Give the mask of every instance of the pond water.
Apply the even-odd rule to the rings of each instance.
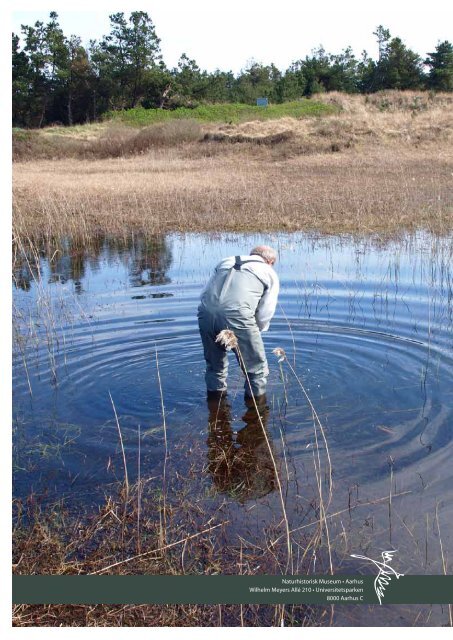
[[[206,405],[203,358],[196,317],[199,295],[214,266],[223,256],[248,253],[253,244],[264,243],[277,247],[281,292],[276,315],[264,340],[270,367],[266,412],[262,415],[281,475],[290,529],[300,530],[318,516],[319,482],[328,488],[328,453],[331,461],[332,495],[328,513],[334,569],[339,573],[370,572],[370,568],[350,556],[354,553],[379,558],[382,550],[396,548],[395,565],[403,574],[443,573],[440,535],[444,557],[453,558],[453,464],[453,283],[451,265],[452,241],[420,233],[384,243],[367,239],[302,235],[171,235],[118,242],[105,237],[92,249],[43,250],[38,261],[19,261],[14,270],[13,464],[15,496],[25,498],[33,492],[52,502],[63,497],[73,510],[100,502],[108,487],[124,476],[115,410],[122,434],[130,479],[136,479],[139,441],[141,475],[160,478],[166,441],[170,473],[188,474],[189,489],[215,511],[220,503],[228,512],[232,535],[257,535],[281,510],[267,449],[249,409],[244,406],[242,373],[231,358],[228,399],[216,412],[217,426],[212,430],[213,407]],[[340,607],[335,616],[338,624],[382,624],[382,616],[394,624],[444,624],[449,620],[445,607]],[[213,463],[218,447],[230,456],[234,474]],[[323,573],[329,568],[325,557],[313,555],[307,571]],[[316,430],[305,390],[323,426],[328,452],[321,432]],[[285,349],[288,361],[279,363],[271,351],[276,347]],[[243,472],[249,464],[256,465],[256,473]],[[163,431],[162,402],[166,427]]]

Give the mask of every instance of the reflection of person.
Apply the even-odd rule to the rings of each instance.
[[[231,425],[231,408],[225,394],[219,399],[208,398],[209,417],[208,428],[208,468],[218,491],[231,493],[238,501],[243,502],[249,499],[256,499],[264,496],[273,491],[276,485],[274,468],[267,443],[262,429],[267,427],[269,409],[265,401],[265,396],[257,403],[258,413],[252,399],[246,399],[247,410],[242,418],[246,425],[238,432],[235,439]]]
[[[206,367],[205,377],[208,393],[225,391],[228,366],[228,359],[225,349],[216,342],[216,337],[223,329],[231,329],[237,337],[241,355],[250,384],[246,378],[245,387],[246,396],[251,396],[250,387],[254,396],[259,396],[265,393],[268,368],[261,332],[267,331],[275,311],[279,289],[279,279],[273,268],[277,255],[274,249],[266,246],[258,246],[252,250],[250,256],[237,256],[224,259],[217,266],[214,273],[202,293],[198,313],[199,328],[203,344]]]

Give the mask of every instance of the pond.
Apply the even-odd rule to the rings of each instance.
[[[57,249],[42,248],[39,257],[18,260],[14,269],[13,447],[14,495],[25,500],[32,493],[45,502],[62,500],[74,510],[98,504],[112,485],[125,476],[120,431],[131,482],[141,476],[160,479],[168,458],[167,476],[184,476],[188,491],[214,513],[221,507],[228,515],[230,536],[250,539],[281,519],[281,501],[262,428],[244,402],[242,373],[231,357],[228,396],[220,408],[207,405],[204,381],[204,363],[196,316],[200,292],[217,262],[224,256],[248,253],[253,245],[265,243],[277,248],[281,291],[276,314],[264,341],[270,367],[266,409],[261,415],[277,465],[290,529],[299,532],[321,517],[320,490],[324,491],[330,553],[312,551],[303,568],[311,573],[326,573],[331,562],[336,573],[370,572],[370,568],[350,554],[362,554],[378,558],[384,549],[396,549],[395,566],[405,574],[442,574],[442,556],[452,558],[453,476],[453,292],[451,239],[420,233],[388,241],[302,234],[250,235],[173,235],[124,239],[102,238],[86,251],[68,242]],[[338,624],[382,624],[383,615],[389,624],[445,624],[449,618],[444,606],[340,607],[335,615]],[[280,363],[271,351],[278,346],[286,351],[287,360]],[[216,463],[219,449],[228,459],[228,470]]]

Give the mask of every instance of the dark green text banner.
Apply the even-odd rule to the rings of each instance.
[[[376,584],[374,576],[173,576],[131,575],[127,576],[13,576],[13,603],[46,604],[258,604],[378,604],[385,604],[453,604],[453,576],[411,576],[391,577],[384,583]]]

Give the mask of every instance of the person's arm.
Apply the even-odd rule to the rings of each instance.
[[[274,315],[277,303],[279,291],[279,280],[277,275],[274,270],[270,270],[269,275],[269,284],[262,297],[256,311],[255,316],[258,327],[261,332],[265,332],[269,329],[270,321]]]

